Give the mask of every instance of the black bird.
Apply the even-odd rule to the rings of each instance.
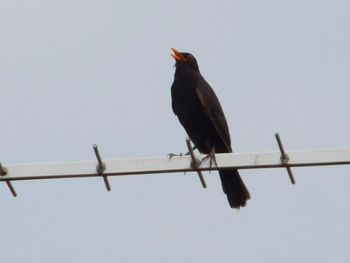
[[[230,136],[226,119],[224,113],[217,97],[213,90],[200,73],[196,59],[192,54],[178,51],[172,47],[173,54],[172,55],[176,61],[175,68],[176,66],[174,81],[171,87],[172,105],[173,110],[192,141],[199,151],[204,154],[223,153],[232,152]],[[219,169],[220,176],[223,190],[226,195],[231,207],[237,209],[246,205],[246,201],[250,199],[250,195],[239,174],[237,169]]]

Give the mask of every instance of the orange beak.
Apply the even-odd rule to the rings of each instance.
[[[174,48],[171,48],[171,49],[173,52],[174,53],[170,55],[175,59],[175,60],[180,61],[186,62],[187,60],[185,56],[183,55],[182,54],[182,53]]]

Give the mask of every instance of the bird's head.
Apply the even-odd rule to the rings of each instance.
[[[171,48],[173,52],[172,57],[176,60],[175,67],[180,70],[185,71],[194,71],[199,72],[199,69],[198,64],[195,58],[192,54],[184,52],[181,52],[175,49],[176,48]]]

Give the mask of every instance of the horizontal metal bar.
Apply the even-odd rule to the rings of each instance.
[[[4,165],[8,172],[6,176],[1,176],[0,181],[13,180],[55,179],[62,178],[95,177],[102,176],[96,173],[96,160],[90,161],[51,163],[17,164],[12,164]],[[169,157],[128,159],[123,159],[105,160],[106,168],[104,175],[109,176],[132,175],[165,173],[184,172],[196,171],[191,168],[191,156],[175,156],[170,159]],[[281,163],[280,152],[263,152],[259,153],[236,153],[216,154],[216,158],[218,167],[210,167],[208,159],[202,162],[198,169],[201,170],[214,170],[221,168],[255,169],[260,168],[285,168],[285,165]],[[350,164],[350,149],[334,149],[332,150],[311,150],[288,152],[289,159],[288,166],[290,167],[313,166]],[[197,154],[199,159],[205,156]]]

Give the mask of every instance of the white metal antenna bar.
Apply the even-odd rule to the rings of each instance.
[[[200,154],[196,157],[189,139],[186,140],[187,146],[189,150],[189,154],[180,156],[170,154],[171,157],[128,159],[118,159],[102,161],[97,145],[93,145],[94,151],[97,161],[68,162],[54,163],[20,164],[7,165],[4,167],[0,162],[0,181],[5,181],[13,196],[18,196],[10,181],[18,180],[52,179],[65,178],[96,177],[102,177],[107,190],[110,191],[111,189],[107,176],[135,175],[164,173],[185,172],[193,171],[197,172],[203,187],[206,188],[206,183],[201,171],[231,168],[244,169],[271,168],[286,168],[292,184],[296,184],[290,167],[313,166],[350,164],[350,149],[318,150],[295,151],[286,153],[278,133],[275,134],[280,152],[244,153],[234,153],[216,154],[210,157]],[[214,160],[215,165],[212,164]]]
[[[328,150],[314,150],[294,151],[288,152],[288,163],[281,161],[281,152],[242,153],[235,153],[215,154],[217,165],[210,168],[210,159],[205,159],[195,170],[191,165],[192,161],[191,156],[175,156],[171,158],[166,156],[157,158],[114,159],[108,160],[104,160],[105,168],[103,172],[103,176],[111,176],[134,175],[148,174],[167,173],[211,170],[216,170],[220,168],[254,169],[261,168],[278,168],[312,166],[339,165],[350,164],[350,149],[332,149]],[[73,178],[84,177],[97,177],[102,175],[96,169],[97,161],[82,161],[79,162],[41,163],[27,164],[12,164],[4,165],[7,171],[6,175],[0,176],[0,181],[30,180],[39,179]],[[206,156],[197,154],[197,158],[201,159]]]

